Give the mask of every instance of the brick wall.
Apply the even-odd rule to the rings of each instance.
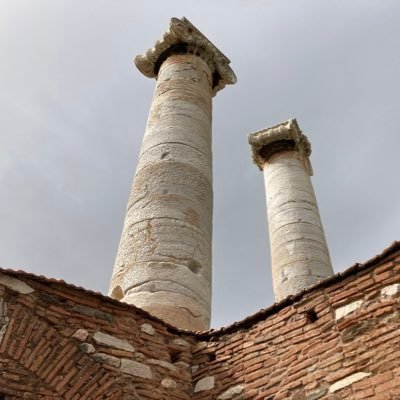
[[[24,273],[15,276],[3,273],[0,277],[0,393],[8,399],[190,399],[192,391],[190,367],[192,336],[180,334],[138,309],[62,283],[50,280],[30,278]]]
[[[366,265],[353,267],[347,275],[333,278],[326,283],[286,303],[260,313],[248,321],[204,339],[193,347],[193,377],[195,388],[202,389],[208,383],[208,390],[197,391],[193,398],[197,400],[204,399],[306,400],[327,399],[400,399],[400,258],[397,243],[387,257],[379,257]]]
[[[65,283],[20,272],[2,271],[0,275],[0,394],[7,399],[172,399],[218,400],[241,399],[269,400],[366,399],[400,399],[400,244],[396,243],[381,255],[362,265],[355,265],[344,273],[329,279],[297,296],[266,309],[240,322],[219,330],[193,334],[168,326],[139,309]]]

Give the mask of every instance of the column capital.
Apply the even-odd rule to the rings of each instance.
[[[176,18],[171,18],[169,28],[163,35],[162,39],[157,41],[152,49],[147,50],[146,54],[136,56],[134,61],[137,68],[146,76],[151,78],[157,77],[158,71],[163,61],[172,54],[194,54],[204,59],[210,67],[213,78],[213,94],[224,88],[226,84],[232,84],[236,83],[236,77],[229,65],[231,61],[185,17],[180,19]]]
[[[291,118],[274,126],[257,131],[248,135],[248,140],[251,147],[253,162],[262,170],[265,163],[272,155],[282,151],[292,150],[297,151],[304,156],[309,174],[312,175],[312,169],[309,157],[311,153],[311,145],[307,137],[302,132],[295,118]]]

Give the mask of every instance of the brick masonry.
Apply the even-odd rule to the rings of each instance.
[[[191,366],[192,358],[190,347],[195,343],[193,336],[180,333],[136,308],[58,281],[36,277],[23,273],[17,273],[12,276],[4,272],[0,277],[0,365],[0,392],[7,399],[180,399],[190,399],[192,391]],[[14,289],[26,285],[33,290],[20,293]],[[1,279],[4,275],[12,279]]]
[[[66,283],[21,272],[0,270],[0,392],[4,399],[172,399],[216,400],[243,399],[267,400],[366,399],[400,399],[400,243],[396,242],[379,256],[361,265],[357,264],[345,272],[328,279],[294,297],[289,298],[242,321],[216,331],[191,333],[168,326],[140,309]]]

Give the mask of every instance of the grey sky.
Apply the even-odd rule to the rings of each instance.
[[[400,104],[400,24],[400,2],[396,0],[159,1],[51,0],[0,0],[0,266],[21,269],[53,277],[106,293],[121,232],[128,194],[135,169],[155,82],[141,75],[133,66],[132,58],[153,45],[167,27],[170,16],[186,16],[230,58],[238,80],[237,85],[225,88],[214,100],[213,132],[214,182],[213,326],[226,325],[273,303],[262,173],[251,163],[247,134],[295,116],[312,143],[313,181],[335,271],[340,271],[377,253],[400,236],[399,175],[400,166],[398,117]]]

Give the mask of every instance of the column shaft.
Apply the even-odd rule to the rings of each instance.
[[[200,330],[209,328],[211,304],[211,251],[212,229],[212,163],[211,140],[212,80],[210,68],[200,57],[190,54],[175,54],[167,58],[162,64],[158,73],[157,83],[142,146],[140,158],[128,203],[126,217],[110,289],[112,296],[136,305],[174,325],[193,330]]]
[[[329,253],[320,217],[316,199],[304,156],[296,151],[285,151],[273,155],[265,164],[263,169],[265,182],[268,217],[272,264],[273,282],[275,297],[278,301],[290,295],[295,294],[332,274],[332,270]]]
[[[249,135],[249,142],[252,148],[253,161],[264,173],[272,263],[272,274],[275,299],[279,301],[290,295],[296,294],[333,274],[329,253],[310,176],[313,173],[309,159],[311,152],[311,146],[307,138],[301,131],[295,119],[292,119]]]
[[[198,331],[209,329],[211,305],[211,260],[213,196],[212,189],[212,162],[211,139],[212,97],[226,86],[236,82],[236,77],[229,65],[231,61],[187,19],[171,18],[167,31],[145,54],[136,56],[134,61],[137,68],[147,77],[158,79],[145,133],[138,165],[128,203],[125,221],[110,286],[110,296],[143,308],[153,315],[179,328]]]

